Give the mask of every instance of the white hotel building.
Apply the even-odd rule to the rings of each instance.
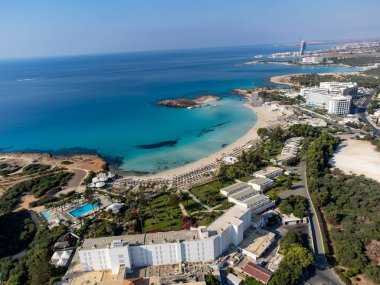
[[[113,275],[119,272],[120,267],[125,266],[126,271],[132,271],[134,267],[143,267],[155,265],[173,264],[183,262],[212,261],[216,259],[223,253],[232,246],[236,246],[242,242],[243,238],[243,233],[248,229],[251,224],[251,210],[237,205],[229,210],[207,227],[201,227],[187,231],[178,231],[151,233],[86,239],[78,250],[81,266],[83,271],[90,271],[111,270]]]
[[[305,97],[307,105],[316,107],[324,109],[327,109],[329,114],[341,115],[345,115],[349,114],[352,96],[356,96],[358,89],[357,84],[349,82],[348,83],[334,82],[321,82],[320,87],[302,88],[300,94]]]

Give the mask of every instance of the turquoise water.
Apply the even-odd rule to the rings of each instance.
[[[46,212],[42,212],[41,215],[45,220],[49,220],[47,219],[51,218],[52,214],[48,211],[44,211]]]
[[[96,203],[93,205],[92,205],[89,203],[86,204],[74,210],[69,212],[72,216],[76,218],[85,214],[96,208],[99,205]]]
[[[250,65],[241,65],[244,61],[253,60],[252,55],[293,50],[298,47],[263,46],[135,53],[106,55],[0,61],[0,151],[46,151],[58,154],[83,153],[92,153],[99,154],[125,171],[146,172],[156,172],[180,166],[206,156],[221,149],[243,135],[256,120],[255,113],[242,106],[243,100],[230,92],[234,88],[244,88],[267,85],[269,76],[291,73],[344,71],[348,69],[332,67],[307,67],[270,64]],[[184,109],[173,109],[157,106],[155,102],[163,99],[183,97],[189,98],[209,94],[222,97],[216,108]],[[314,46],[315,50],[324,46]]]

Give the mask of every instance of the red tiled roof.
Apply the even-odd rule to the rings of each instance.
[[[273,274],[272,272],[260,266],[250,262],[244,267],[243,271],[247,274],[253,277],[259,281],[265,283],[263,284],[267,284],[271,278]]]
[[[144,279],[140,277],[141,278],[136,278],[124,279],[122,284],[125,285],[144,285]]]

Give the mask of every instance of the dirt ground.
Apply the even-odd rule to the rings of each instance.
[[[338,168],[346,173],[351,174],[361,175],[362,174],[379,182],[380,182],[380,152],[376,151],[375,146],[368,141],[357,140],[353,139],[347,139],[341,143],[333,157],[330,162],[333,168]]]
[[[105,161],[98,157],[93,155],[75,155],[68,157],[56,157],[48,154],[26,153],[10,153],[8,154],[0,154],[0,163],[6,163],[11,166],[20,168],[19,170],[6,176],[0,176],[0,196],[10,187],[20,182],[34,178],[39,176],[39,174],[23,175],[22,172],[22,168],[33,163],[38,163],[52,166],[50,170],[65,168],[67,171],[75,173],[73,177],[64,188],[61,192],[63,193],[74,190],[83,190],[81,184],[83,180],[87,175],[90,170],[95,172],[103,170],[106,163]],[[29,203],[36,200],[32,195],[24,195],[21,200],[21,202],[16,209],[24,208],[29,209]],[[40,210],[41,206],[33,209],[36,210]]]

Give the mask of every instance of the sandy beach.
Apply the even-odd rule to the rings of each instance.
[[[131,177],[135,177],[140,179],[145,178],[162,178],[171,179],[176,176],[195,170],[201,167],[215,162],[227,154],[231,152],[236,148],[242,146],[246,144],[251,140],[259,138],[257,134],[257,130],[264,127],[271,121],[275,121],[281,116],[285,114],[291,114],[291,110],[273,112],[267,107],[253,107],[245,103],[244,106],[250,109],[256,113],[257,117],[257,121],[252,126],[247,133],[238,139],[233,143],[227,146],[221,150],[197,161],[166,171],[150,175],[142,176],[128,176]]]
[[[150,175],[137,176],[131,175],[126,175],[123,177],[127,177],[141,179],[152,179],[156,178],[173,179],[173,177],[184,174],[215,162],[233,151],[237,148],[247,144],[251,141],[258,138],[257,131],[259,128],[266,127],[271,122],[275,122],[280,116],[291,114],[291,110],[281,111],[272,111],[267,107],[253,107],[245,102],[244,106],[256,113],[257,121],[252,126],[246,134],[239,138],[234,142],[221,150],[197,161],[184,165],[180,167]],[[40,163],[47,164],[58,167],[65,167],[73,171],[80,169],[85,171],[86,173],[91,170],[96,172],[102,170],[105,163],[101,158],[91,155],[76,155],[64,158],[51,156],[47,154],[29,153],[9,153],[7,154],[0,154],[0,159],[10,159],[17,160],[20,165],[24,165],[34,163]],[[67,160],[72,162],[72,164],[66,165],[62,165],[62,160]]]
[[[371,142],[353,139],[345,139],[339,146],[332,159],[330,159],[330,163],[333,168],[339,168],[344,172],[348,174],[364,175],[377,181],[380,182],[380,173],[379,169],[380,161],[380,152],[376,151],[375,146],[371,144]]]

